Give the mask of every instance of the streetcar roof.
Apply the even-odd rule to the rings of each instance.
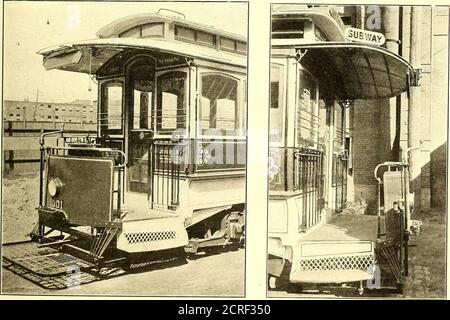
[[[244,37],[236,34],[215,28],[211,26],[190,21],[175,16],[171,16],[155,13],[143,13],[141,14],[136,14],[127,16],[116,20],[101,28],[96,34],[97,37],[102,38],[111,38],[118,37],[120,34],[137,26],[144,25],[150,23],[165,22],[187,27],[213,34],[225,37],[244,42],[248,40]]]
[[[316,7],[310,8],[305,5],[291,4],[278,4],[273,7],[271,15],[272,15],[272,19],[291,18],[302,19],[309,19],[324,32],[331,41],[345,41],[345,37],[344,33],[345,25],[337,12],[333,8],[323,7]]]
[[[225,51],[220,51],[213,48],[173,41],[169,41],[163,38],[105,38],[101,39],[95,39],[63,44],[52,47],[46,48],[37,53],[44,56],[44,66],[47,70],[56,69],[94,74],[114,56],[129,49],[133,49],[149,51],[150,56],[153,53],[166,58],[171,57],[186,58],[194,60],[198,59],[232,65],[245,68],[247,64],[247,60],[246,55],[237,54]],[[92,50],[101,51],[101,54],[91,55]]]
[[[341,99],[374,99],[395,97],[408,90],[410,86],[417,86],[418,78],[414,68],[404,58],[382,47],[360,43],[336,42],[323,42],[311,44],[297,45],[286,48],[279,47],[273,51],[273,55],[296,54],[300,59],[300,63],[319,80],[321,99],[333,93]]]

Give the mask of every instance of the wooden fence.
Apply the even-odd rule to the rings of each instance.
[[[45,122],[4,121],[3,126],[3,147],[2,166],[3,172],[14,173],[37,173],[39,169],[39,138],[42,133],[54,131],[61,129],[63,123]],[[72,123],[64,123],[64,131],[65,135],[96,134],[96,125],[92,124]],[[53,140],[56,141],[56,138],[50,137],[45,139],[51,144]]]

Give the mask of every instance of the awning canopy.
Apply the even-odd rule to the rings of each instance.
[[[47,70],[56,69],[78,72],[96,74],[115,59],[124,59],[128,53],[132,51],[146,52],[155,58],[157,67],[165,67],[171,65],[179,64],[187,59],[194,60],[198,59],[226,64],[241,67],[246,67],[246,56],[218,51],[213,48],[207,48],[200,46],[189,45],[157,39],[112,38],[105,39],[96,39],[60,45],[54,47],[43,49],[37,53],[44,57],[43,65]]]
[[[330,42],[295,46],[301,64],[317,78],[319,82],[321,99],[336,96],[341,99],[374,99],[394,97],[408,90],[410,86],[417,85],[419,74],[408,62],[398,55],[384,48],[367,44],[353,43],[342,43]]]

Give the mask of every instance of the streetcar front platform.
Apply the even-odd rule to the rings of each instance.
[[[269,288],[276,289],[289,283],[297,286],[303,291],[313,288],[339,289],[344,287],[358,289],[361,295],[365,289],[380,289],[386,291],[398,292],[402,290],[405,273],[400,254],[401,245],[397,242],[391,240],[381,241],[378,236],[378,217],[373,215],[358,215],[336,214],[327,222],[316,225],[299,237],[297,244],[283,251],[279,241],[269,241]],[[270,243],[279,243],[271,247]]]

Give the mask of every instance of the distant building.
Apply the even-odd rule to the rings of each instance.
[[[38,102],[5,100],[3,103],[3,121],[35,121],[44,122],[77,123],[95,124],[97,119],[96,114],[96,105],[88,100],[77,100],[72,103],[58,103]]]

